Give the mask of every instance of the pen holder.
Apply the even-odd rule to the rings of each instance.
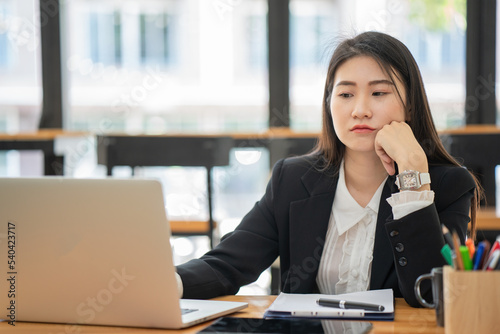
[[[457,271],[449,266],[445,266],[443,278],[444,292],[445,316],[445,334],[476,333],[500,333],[500,317],[499,313],[500,305],[500,271]]]

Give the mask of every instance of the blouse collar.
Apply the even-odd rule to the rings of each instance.
[[[367,206],[363,208],[362,206],[357,203],[348,190],[345,181],[344,163],[343,161],[340,167],[337,187],[332,210],[339,236],[341,235],[358,223],[367,215],[371,214],[377,216],[382,192],[387,178],[385,178],[376,191]]]

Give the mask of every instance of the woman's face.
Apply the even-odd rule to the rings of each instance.
[[[374,151],[374,140],[379,130],[385,125],[395,121],[401,122],[405,121],[405,109],[397,91],[405,98],[406,94],[403,84],[395,77],[397,88],[393,84],[391,79],[382,69],[376,60],[368,56],[357,56],[346,61],[338,67],[334,77],[332,96],[330,106],[334,129],[339,139],[346,147],[346,151]]]

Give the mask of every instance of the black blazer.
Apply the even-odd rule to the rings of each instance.
[[[195,259],[176,267],[182,279],[184,288],[184,298],[210,298],[221,295],[236,293],[241,286],[252,282],[280,256],[281,290],[290,293],[309,293],[318,292],[316,281],[338,179],[338,170],[319,171],[318,165],[320,157],[313,155],[280,160],[275,166],[264,196],[243,219],[235,231],[223,237],[220,244],[199,259]],[[398,190],[394,183],[396,177],[390,176],[385,184],[381,198],[376,229],[370,289],[392,288],[396,297],[403,297],[412,307],[420,306],[414,295],[414,282],[419,275],[430,272],[432,268],[446,264],[440,253],[444,240],[440,223],[457,232],[464,241],[469,220],[470,201],[476,185],[467,169],[453,166],[430,166],[431,188],[435,193],[434,203],[399,220],[392,220],[392,209],[385,199]],[[423,293],[428,300],[432,300],[431,290],[427,287]]]

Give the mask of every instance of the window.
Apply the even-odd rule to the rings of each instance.
[[[141,64],[172,64],[173,60],[174,51],[173,39],[176,37],[173,35],[174,17],[170,16],[166,13],[162,13],[158,14],[140,14],[140,42]]]
[[[10,9],[8,3],[4,2],[0,2],[0,69],[2,68],[4,69],[8,67],[12,59],[12,50],[9,44],[8,36],[9,34],[9,25]]]
[[[436,126],[440,129],[465,125],[465,1],[437,2],[413,0],[397,1],[367,0],[319,1],[292,0],[290,4],[291,16],[291,85],[290,89],[291,113],[291,126],[297,130],[319,130],[321,122],[321,105],[323,89],[327,66],[334,42],[343,37],[351,37],[360,32],[371,30],[386,32],[399,39],[408,46],[420,66]]]
[[[40,110],[40,90],[39,73],[40,55],[39,51],[40,43],[39,22],[34,21],[34,14],[39,2],[24,0],[13,1],[1,0],[0,5],[0,105],[0,123],[3,127],[0,131],[14,131],[22,129],[36,129]]]
[[[89,32],[88,36],[90,59],[95,63],[102,63],[106,65],[121,65],[121,55],[122,51],[121,44],[121,27],[120,12],[90,12],[88,15],[88,22]]]
[[[406,44],[414,56],[421,70],[425,85],[426,91],[435,123],[438,129],[442,129],[465,125],[465,35],[465,8],[460,7],[460,2],[456,1],[446,9],[448,16],[442,13],[445,9],[434,3],[430,2],[420,7],[415,7],[417,1],[411,0],[398,10],[408,18],[399,23],[400,28],[392,28],[399,31],[396,35]],[[430,10],[443,14],[430,17],[424,17]]]
[[[248,39],[248,50],[246,53],[246,63],[243,67],[262,72],[267,70],[267,39],[266,18],[264,14],[260,15],[254,14],[246,17],[245,35]]]
[[[40,22],[36,21],[34,13],[39,11],[39,1],[23,0],[0,0],[0,132],[32,131],[37,129],[41,110],[40,55]],[[0,152],[0,175],[15,176],[21,174],[21,169],[31,165],[41,165],[41,157],[39,153],[25,152]],[[42,172],[29,170],[30,175]]]
[[[40,49],[40,41],[39,22],[34,21],[34,13],[39,1],[20,0],[16,1],[0,0],[0,121],[1,131],[33,130],[37,128],[40,111],[40,101],[41,96],[39,79]]]
[[[321,114],[322,96],[331,47],[339,31],[339,10],[337,2],[326,0],[291,0],[290,5],[290,118],[291,127],[296,131],[319,131],[321,127]]]
[[[136,133],[261,131],[267,128],[267,61],[266,24],[267,0],[245,1],[230,1],[226,0],[208,1],[150,0],[146,1],[84,0],[66,2],[68,16],[66,46],[68,56],[66,63],[69,74],[71,90],[69,116],[71,128],[75,130],[90,130],[98,132],[121,131]]]

